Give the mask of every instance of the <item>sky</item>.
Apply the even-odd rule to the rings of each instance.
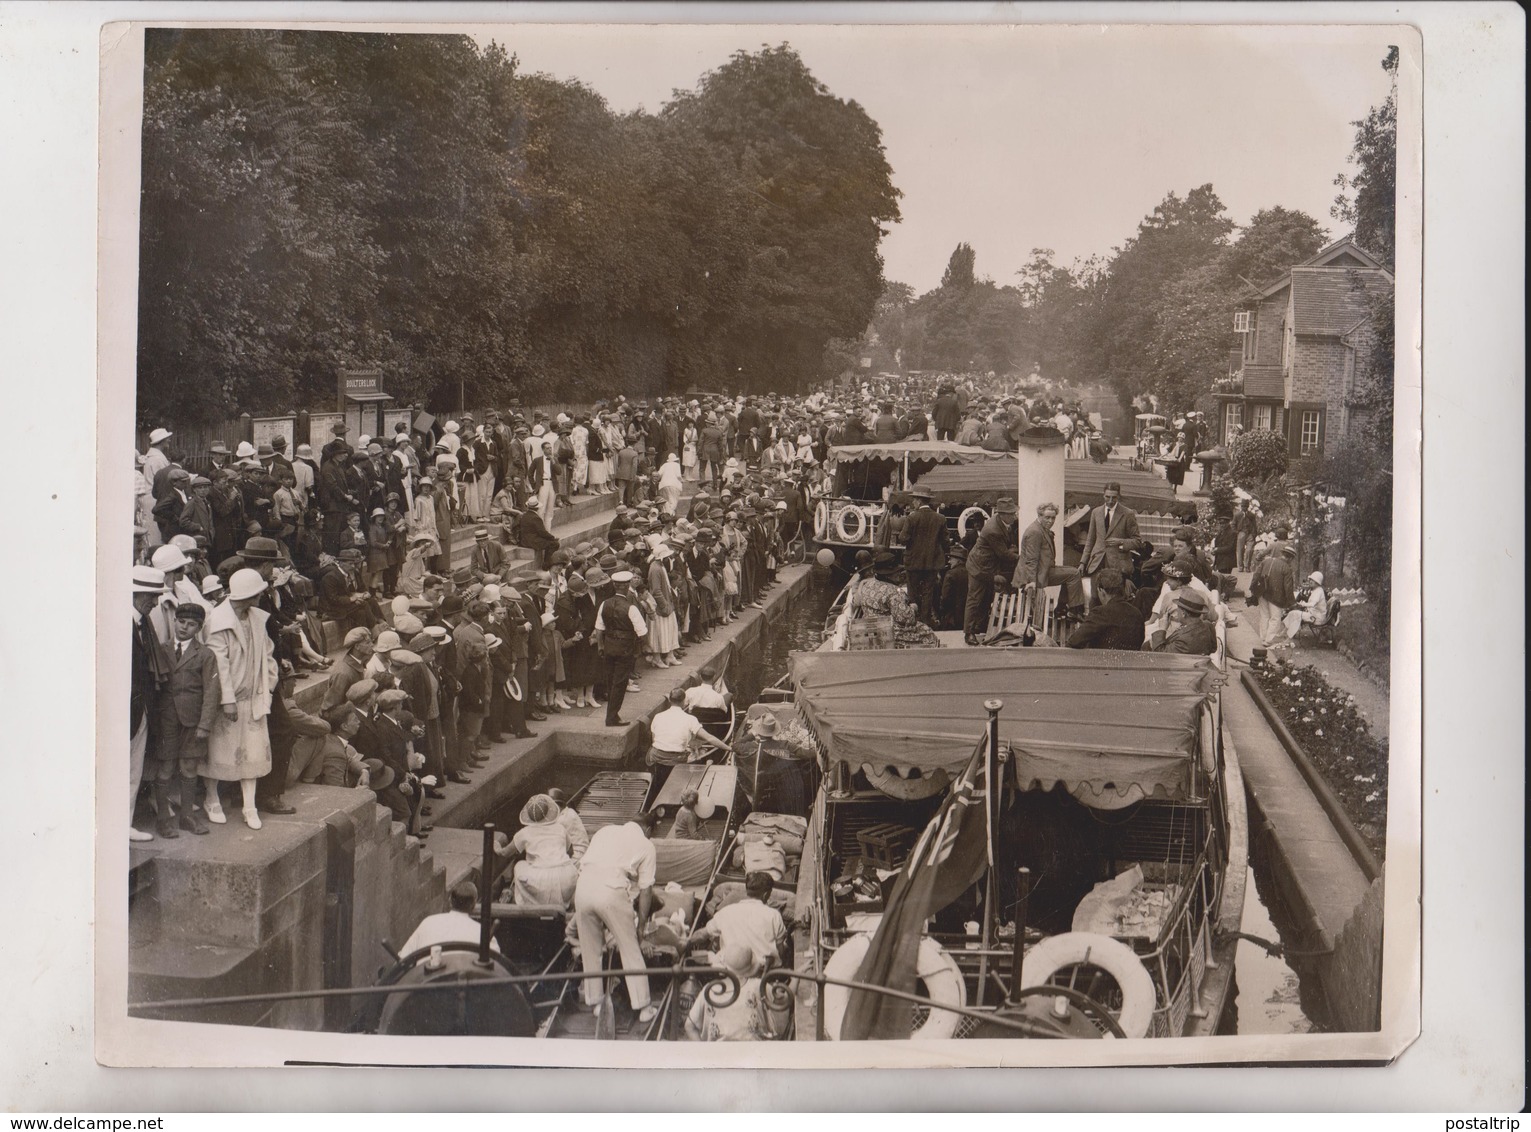
[[[602,95],[615,111],[658,110],[676,89],[689,89],[736,51],[788,42],[834,95],[858,102],[880,126],[903,216],[882,243],[886,277],[924,291],[937,285],[953,248],[963,240],[975,247],[977,274],[1010,284],[1034,247],[1052,248],[1060,264],[1097,254],[1108,257],[1171,190],[1181,194],[1210,181],[1235,221],[1242,224],[1261,208],[1279,205],[1311,214],[1337,238],[1345,233],[1329,212],[1354,136],[1353,122],[1386,97],[1389,82],[1379,63],[1396,37],[1379,27],[1286,28],[1067,26],[622,26],[520,25],[476,33],[481,43],[493,38],[519,57],[523,70],[581,81]]]

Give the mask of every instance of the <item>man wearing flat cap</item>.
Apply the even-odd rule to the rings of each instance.
[[[195,834],[206,834],[209,830],[196,813],[199,764],[220,708],[217,663],[211,651],[199,640],[207,613],[201,604],[186,602],[177,606],[174,615],[174,639],[168,646],[169,677],[158,693],[158,710],[150,768],[157,813],[157,833],[161,838],[175,839],[181,828]],[[172,802],[178,803],[179,819],[172,809]]]

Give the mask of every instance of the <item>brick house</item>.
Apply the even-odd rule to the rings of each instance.
[[[1234,330],[1241,343],[1230,354],[1229,378],[1213,388],[1220,403],[1218,435],[1225,444],[1237,424],[1247,429],[1270,429],[1286,436],[1292,456],[1320,455],[1328,439],[1344,437],[1353,423],[1346,402],[1356,379],[1358,361],[1372,344],[1367,294],[1393,288],[1393,276],[1377,259],[1346,236],[1262,287],[1251,285],[1236,314]]]

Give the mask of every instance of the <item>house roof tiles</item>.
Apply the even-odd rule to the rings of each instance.
[[[1282,399],[1285,395],[1285,384],[1282,366],[1265,364],[1266,365],[1246,364],[1242,370],[1244,381],[1244,394],[1246,398],[1269,398]]]
[[[1368,269],[1359,271],[1298,267],[1292,270],[1293,289],[1294,331],[1300,335],[1341,335],[1347,333],[1368,316],[1367,293],[1391,285],[1391,280],[1381,271]],[[1359,278],[1365,290],[1358,290],[1353,285],[1353,277]]]

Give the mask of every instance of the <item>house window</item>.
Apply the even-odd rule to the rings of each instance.
[[[1242,423],[1242,403],[1234,401],[1226,403],[1225,407],[1224,438],[1225,442],[1229,441]]]
[[[1246,362],[1253,362],[1256,352],[1256,335],[1258,320],[1258,310],[1240,313],[1247,313],[1247,332],[1243,333],[1242,340],[1242,356]]]
[[[1301,412],[1299,420],[1299,455],[1305,456],[1320,450],[1322,441],[1322,410],[1306,409]]]
[[[1251,427],[1256,430],[1270,430],[1272,426],[1272,406],[1267,404],[1253,406]]]

